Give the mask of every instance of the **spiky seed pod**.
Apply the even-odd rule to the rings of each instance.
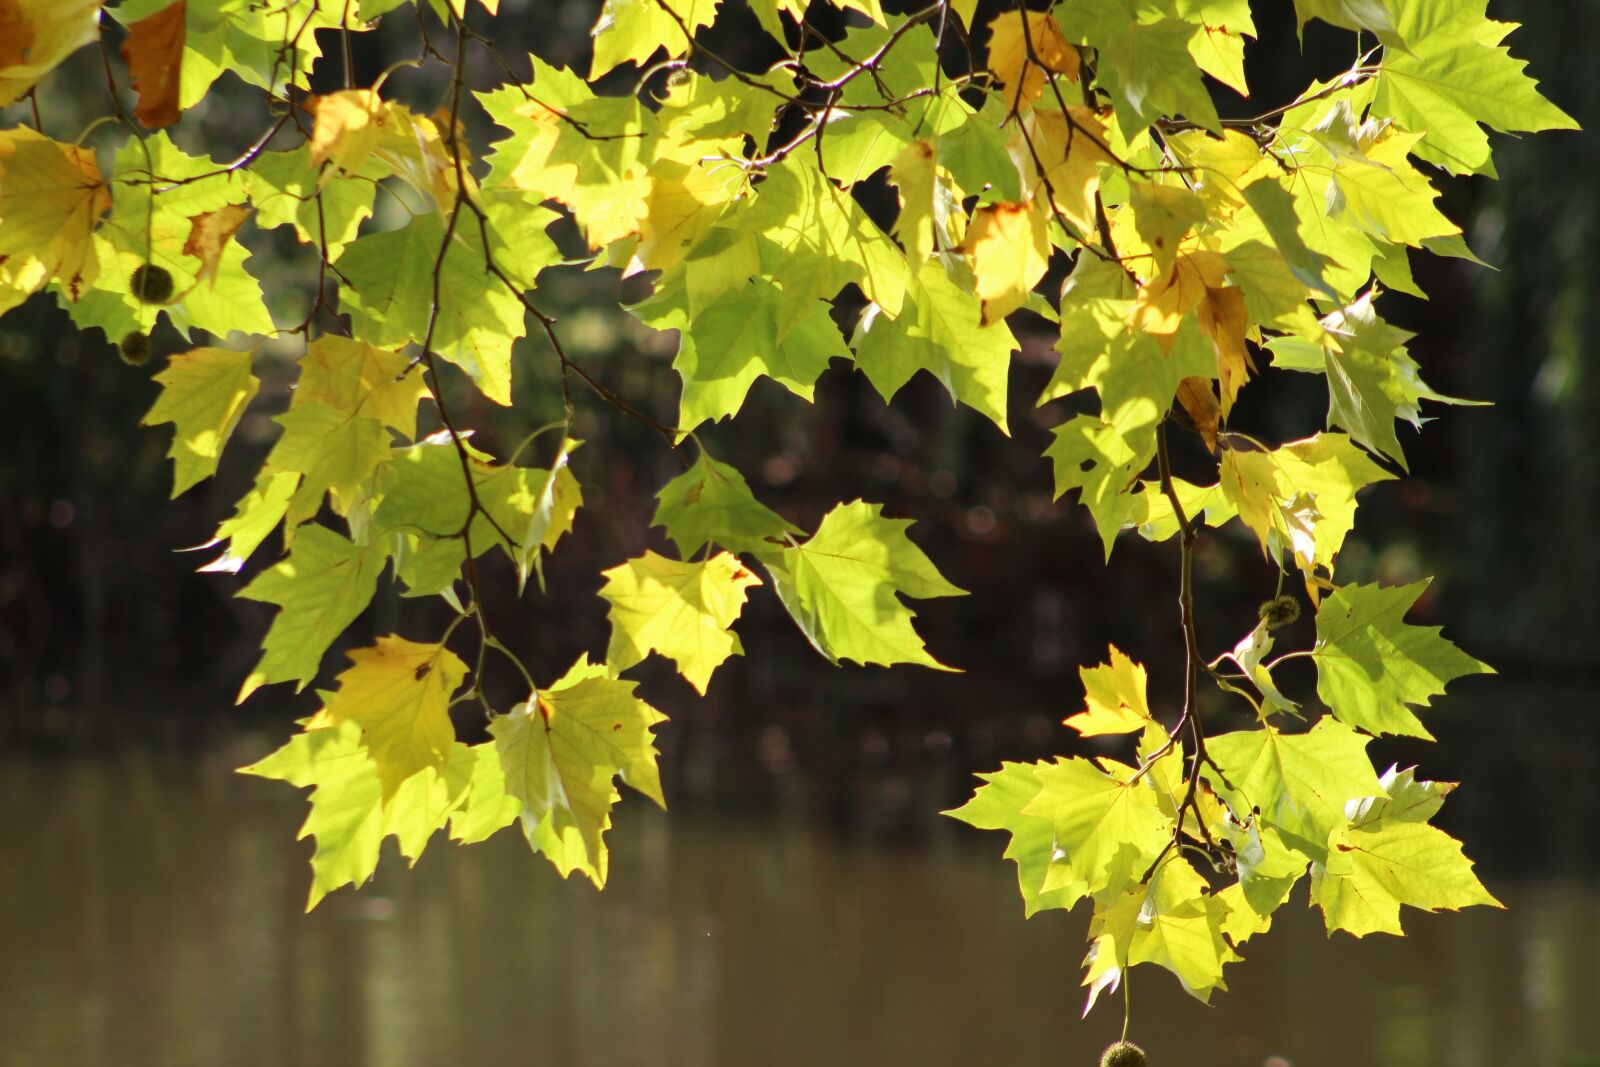
[[[123,362],[131,366],[142,366],[149,361],[151,354],[151,345],[149,335],[142,331],[135,330],[126,334],[118,344],[118,354]]]
[[[1300,607],[1298,601],[1292,596],[1285,594],[1264,602],[1259,606],[1259,616],[1266,624],[1269,630],[1276,630],[1293,623],[1300,617]]]
[[[130,289],[135,298],[144,304],[163,304],[172,296],[174,288],[173,278],[167,270],[159,266],[151,264],[145,264],[136,268],[130,277]]]
[[[1100,1067],[1146,1067],[1147,1061],[1145,1054],[1141,1047],[1129,1041],[1119,1041],[1108,1047],[1104,1052],[1100,1060]]]

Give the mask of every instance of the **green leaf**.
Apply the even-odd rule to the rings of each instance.
[[[299,472],[304,476],[288,508],[286,540],[292,539],[293,528],[315,517],[326,494],[331,493],[335,510],[346,516],[355,503],[369,492],[372,475],[390,455],[390,433],[378,419],[365,415],[352,415],[317,400],[309,400],[296,404],[276,419],[284,431],[267,458],[264,469],[273,472]]]
[[[1238,960],[1223,934],[1229,906],[1217,895],[1208,892],[1207,884],[1184,858],[1168,859],[1147,884],[1131,886],[1102,902],[1098,901],[1090,929],[1091,947],[1086,963],[1088,971],[1083,984],[1090,988],[1087,1012],[1103,989],[1114,989],[1130,965],[1153,962],[1176,975],[1187,992],[1206,1003],[1214,989],[1227,989],[1223,979],[1223,965]]]
[[[450,814],[450,837],[462,844],[479,843],[518,820],[523,805],[507,792],[504,774],[496,744],[491,740],[468,748],[473,758],[469,790],[464,804]]]
[[[963,402],[990,418],[1003,432],[1008,432],[1006,415],[1007,381],[1012,352],[1019,346],[1011,330],[1003,321],[982,327],[980,302],[969,290],[954,283],[936,260],[923,265],[908,295],[909,304],[891,319],[878,304],[870,306],[862,317],[853,340],[858,365],[885,400],[890,400],[918,371],[925,370],[939,380],[954,401]]]
[[[1526,62],[1513,58],[1501,43],[1518,24],[1487,19],[1486,0],[1403,0],[1397,3],[1397,29],[1407,44],[1405,49],[1386,49],[1380,67],[1374,104],[1375,113],[1391,117],[1406,129],[1425,131],[1417,155],[1454,173],[1493,174],[1489,143],[1479,123],[1503,132],[1578,128],[1577,122],[1538,93],[1536,82],[1525,74]]]
[[[775,554],[785,534],[802,532],[755,499],[742,475],[734,468],[715,460],[703,448],[693,466],[664,485],[657,495],[657,507],[651,524],[662,527],[685,559],[691,557],[709,542],[735,552],[748,552],[767,559]]]
[[[1110,95],[1119,122],[1129,137],[1161,119],[1183,116],[1220,136],[1220,122],[1198,66],[1189,50],[1195,27],[1182,19],[1158,17],[1146,22],[1135,0],[1087,0],[1063,8],[1060,15],[1067,38],[1100,49],[1097,80]]]
[[[170,358],[165,369],[155,376],[163,391],[142,422],[145,426],[171,422],[175,432],[167,454],[174,460],[173,498],[216,472],[220,453],[261,384],[251,372],[252,353],[204,347]]]
[[[1318,672],[1318,695],[1340,720],[1374,734],[1390,733],[1432,739],[1430,734],[1407,705],[1428,705],[1433,697],[1443,693],[1448,682],[1470,674],[1493,673],[1491,668],[1466,654],[1440,635],[1440,628],[1411,626],[1403,618],[1430,584],[1425,580],[1404,586],[1354,585],[1336,588],[1323,602],[1317,614],[1317,642],[1312,654]]]
[[[438,354],[466,371],[487,398],[504,405],[511,404],[511,345],[525,332],[524,309],[516,294],[486,270],[483,239],[476,219],[465,210],[454,229],[438,275],[438,312],[431,345]],[[351,243],[337,261],[338,272],[350,283],[341,291],[356,335],[373,346],[392,347],[425,340],[434,306],[434,268],[444,242],[445,222],[437,213],[418,215],[399,229],[367,235]],[[533,228],[517,242],[513,277],[529,278],[560,258],[553,244],[537,230],[554,216],[544,208],[525,208]],[[496,259],[509,274],[512,261]]]
[[[1084,758],[1062,759],[1036,767],[1041,790],[1025,807],[1023,813],[1049,819],[1055,829],[1055,847],[1060,854],[1045,885],[1082,883],[1085,893],[1118,892],[1138,881],[1172,836],[1173,820],[1161,811],[1157,793],[1145,779],[1131,784],[1122,776],[1111,775]]]
[[[1083,736],[1132,733],[1143,730],[1152,720],[1146,693],[1147,679],[1144,667],[1134,662],[1113,645],[1110,649],[1110,661],[1104,665],[1080,668],[1080,676],[1086,691],[1086,710],[1069,717],[1064,724],[1076,730]]]
[[[1364,827],[1343,826],[1331,832],[1325,863],[1313,868],[1312,903],[1322,908],[1329,934],[1341,929],[1359,937],[1376,932],[1404,934],[1398,917],[1401,904],[1427,911],[1455,910],[1474,905],[1502,906],[1481,884],[1457,841],[1438,829],[1419,821],[1390,821],[1385,819]]]
[[[1127,491],[1156,454],[1155,429],[1164,413],[1146,396],[1125,404],[1108,418],[1081,413],[1054,429],[1055,440],[1044,454],[1054,462],[1056,498],[1071,489],[1080,489],[1080,501],[1092,513],[1108,559],[1118,531],[1129,523],[1135,507],[1135,496]]]
[[[1012,834],[1003,857],[1016,862],[1019,887],[1029,917],[1042,910],[1057,908],[1070,909],[1084,896],[1083,885],[1062,885],[1048,891],[1043,888],[1051,864],[1057,853],[1055,829],[1051,819],[1023,812],[1043,788],[1036,773],[1040,765],[1005,762],[997,772],[976,775],[984,782],[965,804],[944,814],[980,829],[1006,831]]]
[[[735,556],[723,552],[699,562],[677,562],[647,551],[643,556],[601,573],[608,581],[599,594],[611,604],[608,617],[612,629],[607,658],[609,667],[614,673],[629,669],[653,651],[674,661],[680,674],[703,696],[713,671],[730,656],[743,653],[738,637],[729,629],[742,610],[749,586],[761,584],[759,578],[744,567]]]
[[[1201,772],[1235,812],[1249,813],[1259,809],[1262,822],[1280,834],[1288,845],[1319,861],[1325,857],[1328,834],[1344,821],[1344,807],[1349,800],[1381,795],[1383,790],[1364,749],[1369,739],[1333,718],[1323,717],[1305,734],[1287,734],[1269,725],[1207,738],[1207,751],[1221,768],[1221,774],[1207,766]]]
[[[593,31],[594,53],[589,78],[594,81],[621,64],[631,62],[641,67],[658,50],[664,47],[669,59],[682,55],[691,43],[684,30],[692,33],[713,23],[720,0],[606,0]]]
[[[664,808],[650,728],[666,718],[634,695],[635,683],[607,677],[604,665],[591,665],[581,657],[563,678],[490,723],[503,770],[506,792],[520,802],[522,827],[532,849],[544,853],[564,878],[578,869],[603,889],[608,869],[608,852],[602,836],[610,825],[610,810],[621,797],[612,781],[618,776]]]
[[[718,420],[736,415],[754,381],[765,374],[808,401],[812,399],[814,384],[832,358],[849,352],[823,301],[811,299],[785,327],[783,321],[789,304],[785,290],[761,279],[724,293],[692,317],[681,293],[644,302],[632,311],[651,328],[680,330],[680,346],[673,363],[684,382],[678,424],[685,432],[708,420]]]
[[[473,754],[465,745],[455,744],[443,773],[431,769],[408,779],[385,804],[376,766],[370,759],[359,728],[353,721],[297,733],[287,744],[258,762],[239,769],[241,773],[285,781],[299,788],[313,787],[309,813],[297,838],[315,837],[316,847],[311,862],[313,877],[306,909],[310,912],[329,892],[347,884],[361,886],[375,873],[383,838],[394,835],[404,856],[414,865],[432,835],[468,797]]]
[[[781,562],[770,565],[774,585],[787,610],[817,650],[830,661],[852,660],[863,665],[909,663],[950,671],[930,655],[911,624],[914,614],[899,597],[925,598],[964,595],[964,591],[944,580],[926,555],[905,534],[913,521],[883,518],[881,505],[857,501],[832,508],[809,540],[784,550]]]
[[[387,557],[383,550],[373,545],[356,545],[329,528],[314,524],[303,527],[288,557],[257,577],[237,595],[249,599],[277,604],[282,608],[264,637],[262,658],[243,684],[237,700],[241,702],[262,685],[295,680],[297,692],[315,676],[327,647],[363,612],[375,592],[377,579]]]
[[[236,573],[284,517],[301,479],[299,472],[263,472],[259,474],[253,487],[236,505],[234,515],[220,524],[214,538],[196,548],[210,548],[227,540],[228,546],[221,556],[199,570]]]
[[[782,281],[784,298],[777,317],[780,337],[810,314],[817,299],[832,299],[846,283],[857,283],[869,299],[893,316],[900,313],[911,275],[903,252],[874,223],[849,193],[836,187],[813,166],[791,158],[770,169],[744,222],[760,234],[763,266],[768,276]]]
[[[1300,28],[1315,17],[1333,25],[1352,30],[1369,30],[1386,44],[1399,45],[1402,39],[1396,28],[1388,0],[1294,0]]]
[[[348,244],[356,239],[362,221],[371,216],[378,186],[376,181],[350,179],[320,183],[320,168],[311,166],[309,142],[289,151],[264,153],[253,162],[245,175],[257,226],[262,229],[293,225],[297,239],[303,244],[319,246],[325,242],[330,255],[337,258]]]

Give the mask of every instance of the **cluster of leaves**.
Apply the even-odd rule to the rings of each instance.
[[[175,494],[208,477],[260,383],[252,370],[265,339],[300,345],[298,381],[255,485],[216,532],[214,569],[238,570],[279,529],[285,553],[242,592],[280,607],[240,696],[277,682],[304,688],[390,569],[406,595],[443,597],[456,619],[428,642],[391,635],[355,652],[298,734],[248,771],[314,789],[304,834],[316,837],[311,900],[370,876],[387,835],[414,861],[436,829],[473,843],[514,822],[557,869],[605,882],[607,829],[620,780],[661,803],[651,729],[662,719],[619,675],[655,652],[699,691],[740,644],[733,627],[752,588],[769,584],[807,639],[828,661],[935,666],[904,600],[960,594],[877,504],[841,502],[808,534],[760,503],[740,473],[703,451],[660,491],[656,519],[680,558],[647,552],[605,571],[612,631],[604,662],[577,661],[559,681],[540,686],[493,632],[478,595],[478,557],[498,547],[526,584],[570,531],[584,493],[571,471],[571,400],[546,467],[484,449],[453,417],[439,367],[453,364],[488,401],[510,404],[514,344],[534,324],[572,380],[678,447],[702,423],[734,417],[761,376],[806,399],[833,359],[849,360],[887,400],[921,371],[1006,431],[1013,314],[1024,309],[1059,325],[1059,366],[1037,403],[1089,392],[1099,411],[1063,420],[1049,450],[1059,494],[1076,489],[1110,552],[1120,531],[1179,543],[1187,666],[1182,716],[1169,728],[1151,717],[1143,669],[1114,648],[1108,665],[1083,670],[1088,706],[1067,722],[1084,735],[1131,735],[1131,757],[1004,765],[955,817],[1009,833],[1028,912],[1091,900],[1090,1001],[1140,961],[1163,965],[1202,999],[1305,874],[1332,930],[1399,932],[1398,909],[1492,903],[1454,841],[1426,823],[1452,787],[1370,763],[1370,736],[1429,736],[1412,709],[1483,665],[1404,616],[1424,588],[1339,585],[1335,569],[1362,490],[1405,463],[1395,422],[1419,423],[1422,400],[1441,402],[1374,304],[1380,286],[1414,293],[1409,252],[1471,257],[1457,226],[1437,209],[1433,174],[1494,174],[1486,132],[1572,127],[1499,43],[1514,26],[1486,19],[1485,0],[1294,0],[1300,21],[1323,19],[1367,43],[1349,71],[1249,120],[1219,118],[1206,79],[1247,95],[1242,52],[1254,30],[1248,0],[1083,0],[976,21],[976,0],[944,0],[901,16],[870,0],[834,0],[851,28],[830,38],[809,23],[807,0],[750,0],[749,12],[787,57],[767,71],[737,70],[695,36],[732,12],[715,0],[605,0],[587,75],[532,59],[533,80],[469,94],[461,77],[468,54],[500,58],[463,0],[435,0],[416,12],[421,52],[453,75],[438,112],[418,113],[373,86],[309,93],[318,32],[365,33],[402,4],[130,0],[106,15],[95,3],[0,0],[0,105],[12,102],[79,46],[119,35],[136,102],[109,84],[114,136],[90,149],[25,124],[0,131],[0,311],[43,289],[139,360],[158,315],[203,346],[170,358],[149,423],[172,423]],[[590,266],[651,275],[653,295],[628,310],[648,328],[677,332],[680,411],[666,422],[639,411],[572,361],[537,299],[539,274],[566,259],[546,229],[562,215],[576,225]],[[1201,529],[1239,519],[1279,571],[1297,573],[1317,617],[1315,645],[1269,658],[1292,599],[1214,660],[1199,650],[1189,558]],[[1303,440],[1269,444],[1227,428],[1238,395],[1267,365],[1326,378],[1328,425]],[[169,137],[226,71],[261,91],[271,121],[245,153],[227,163],[187,152]],[[316,254],[315,304],[300,323],[274,320],[237,238],[282,226]],[[1194,691],[1208,677],[1256,716],[1253,728],[1207,737]],[[1169,424],[1196,433],[1217,465],[1214,485],[1174,478],[1166,451]],[[479,682],[491,651],[522,671],[528,697],[510,709],[491,708]],[[1320,715],[1281,691],[1272,670],[1289,655],[1315,661]],[[475,106],[505,132],[479,162],[463,143],[462,114]],[[459,742],[449,711],[476,700],[490,717],[489,742]],[[865,180],[886,169],[899,211],[882,227],[863,198]],[[597,94],[596,80],[629,63],[640,70],[631,92]],[[453,57],[434,45],[428,10],[452,40]],[[1042,292],[1052,262],[1066,283]]]

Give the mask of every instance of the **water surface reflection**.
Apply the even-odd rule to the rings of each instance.
[[[175,1067],[262,1064],[308,1067],[736,1065],[1088,1065],[1121,1024],[1114,1005],[1079,1021],[1083,917],[1048,914],[1025,923],[998,837],[949,832],[920,848],[853,844],[798,828],[693,815],[662,816],[631,796],[613,833],[612,885],[602,897],[580,882],[563,883],[511,833],[470,850],[438,848],[408,874],[389,862],[362,894],[342,891],[303,917],[307,847],[291,841],[301,808],[290,790],[228,773],[249,752],[212,758],[128,756],[0,763],[0,809],[6,813],[0,880],[0,1063],[8,1067]],[[1593,885],[1490,882],[1511,911],[1408,917],[1409,939],[1325,940],[1316,915],[1291,905],[1210,1009],[1188,999],[1163,972],[1135,973],[1135,1031],[1160,1067],[1255,1067],[1274,1054],[1302,1067],[1575,1067],[1600,1062],[1600,891]]]

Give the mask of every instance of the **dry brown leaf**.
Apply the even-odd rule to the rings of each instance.
[[[139,98],[133,114],[146,128],[162,128],[176,123],[180,115],[180,81],[186,29],[186,1],[178,1],[132,24],[120,52],[128,65],[134,87]]]
[[[1190,417],[1210,452],[1215,455],[1217,451],[1217,439],[1220,416],[1220,407],[1209,377],[1191,376],[1183,379],[1179,384],[1176,395],[1184,410]]]
[[[211,280],[214,285],[218,263],[228,243],[251,213],[246,205],[226,205],[221,208],[192,217],[190,233],[182,249],[184,254],[196,257],[202,263],[197,275],[197,281]]]

